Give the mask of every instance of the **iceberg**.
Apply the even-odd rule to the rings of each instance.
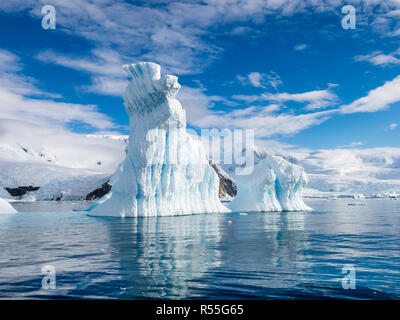
[[[2,198],[0,198],[0,214],[7,213],[15,213],[17,212],[7,201]]]
[[[177,77],[170,75],[161,75],[161,69],[158,64],[141,62],[122,66],[131,79],[124,96],[124,105],[129,117],[130,125],[130,134],[126,157],[111,179],[112,190],[89,209],[89,215],[102,216],[142,217],[177,215],[201,213],[219,213],[230,211],[220,201],[218,196],[219,188],[219,180],[217,174],[209,164],[206,153],[200,141],[189,134],[186,129],[186,114],[179,101],[175,98],[180,88]]]
[[[302,196],[302,191],[307,182],[307,177],[303,168],[290,162],[279,156],[272,155],[265,152],[260,152],[254,149],[254,167],[251,174],[242,175],[236,174],[235,166],[231,166],[225,170],[231,175],[237,186],[237,195],[228,207],[236,212],[245,211],[257,212],[272,211],[303,211],[312,209],[304,203]]]

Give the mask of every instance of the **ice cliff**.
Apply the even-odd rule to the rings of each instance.
[[[229,211],[220,201],[218,196],[219,186],[219,178],[208,162],[206,154],[200,141],[193,138],[186,130],[186,117],[185,112],[180,103],[175,97],[180,88],[177,77],[170,75],[160,75],[160,65],[152,63],[138,63],[122,66],[131,78],[124,97],[124,104],[130,120],[130,133],[126,159],[119,167],[110,182],[112,186],[111,192],[90,208],[90,215],[111,216],[156,216],[177,215],[197,213],[212,213]]]
[[[0,214],[5,213],[16,213],[17,211],[5,200],[1,198],[0,199]]]
[[[279,156],[272,155],[264,151],[254,150],[254,167],[251,174],[243,175],[236,174],[235,166],[230,166],[225,168],[228,174],[232,176],[237,186],[237,195],[233,200],[229,207],[234,211],[291,211],[312,210],[304,202],[302,196],[302,191],[304,186],[307,182],[307,178],[303,168],[290,162]],[[247,166],[253,164],[245,164]]]

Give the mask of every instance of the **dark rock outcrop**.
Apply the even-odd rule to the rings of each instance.
[[[219,178],[220,183],[219,184],[219,197],[222,198],[227,197],[225,196],[235,197],[237,193],[237,188],[235,183],[225,171],[221,169],[218,165],[211,160],[209,160],[209,162],[210,166],[214,169],[217,174]]]
[[[40,187],[26,186],[20,186],[16,188],[10,188],[6,187],[4,188],[11,196],[16,197],[21,197],[27,193],[36,191],[40,189]]]
[[[104,196],[110,192],[112,188],[112,187],[108,182],[110,181],[107,181],[100,187],[91,192],[86,196],[85,200],[90,201],[98,199]]]

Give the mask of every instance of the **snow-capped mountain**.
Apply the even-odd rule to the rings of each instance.
[[[0,197],[9,199],[30,201],[39,200],[73,200],[84,199],[87,194],[104,184],[115,170],[124,157],[127,143],[125,136],[72,134],[59,136],[55,135],[42,135],[42,129],[31,128],[31,136],[11,135],[9,127],[6,135],[0,135]],[[4,122],[0,120],[0,129]]]
[[[281,151],[279,154],[289,161],[293,163],[301,165],[307,173],[308,177],[308,184],[304,191],[305,197],[350,197],[395,198],[400,196],[400,148],[385,148],[351,149],[339,148],[330,150],[309,150]]]
[[[106,183],[124,158],[128,136],[107,134],[95,135],[73,134],[36,126],[26,123],[15,125],[10,120],[0,119],[0,197],[10,199],[35,200],[70,200],[85,199],[88,194]],[[308,183],[303,193],[307,197],[378,197],[391,198],[400,196],[400,148],[345,149],[323,150],[274,150],[258,147],[255,151],[255,160],[269,154],[279,155],[288,161],[304,168],[308,178]],[[15,189],[19,187],[41,187],[36,191],[27,193],[22,196],[13,197],[5,188]],[[26,130],[19,130],[22,124]]]

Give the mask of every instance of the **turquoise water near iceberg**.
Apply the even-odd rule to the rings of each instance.
[[[152,298],[175,299],[315,299],[328,298],[361,299],[400,299],[400,200],[362,200],[365,206],[349,205],[352,200],[306,200],[307,204],[316,209],[310,212],[258,213],[238,213],[135,219],[89,217],[83,212],[72,212],[75,203],[14,203],[15,208],[22,212],[12,215],[0,215],[0,298],[69,299],[141,299]],[[56,290],[42,289],[42,268],[46,265],[54,266],[56,273]],[[342,269],[344,265],[354,265],[356,289],[343,290],[342,285]]]

